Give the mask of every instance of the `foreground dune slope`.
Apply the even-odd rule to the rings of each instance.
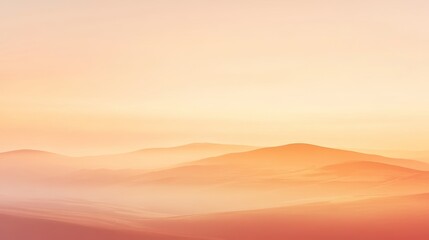
[[[323,203],[281,208],[215,214],[172,218],[161,220],[147,220],[142,222],[142,226],[150,226],[154,228],[167,229],[171,232],[199,236],[212,237],[217,239],[230,240],[242,239],[251,240],[285,240],[373,240],[425,240],[429,238],[429,194],[362,200],[345,203]]]
[[[9,240],[191,240],[206,239],[202,238],[183,237],[178,235],[164,234],[147,231],[139,231],[122,229],[106,228],[94,226],[88,226],[65,222],[27,217],[0,214],[0,239]]]

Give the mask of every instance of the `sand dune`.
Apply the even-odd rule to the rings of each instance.
[[[45,175],[44,181],[37,182],[32,180],[19,184],[3,180],[2,193],[16,200],[5,205],[7,210],[0,211],[5,222],[14,222],[0,237],[18,236],[16,240],[26,240],[31,236],[17,231],[32,225],[40,229],[31,239],[47,239],[41,237],[44,231],[57,226],[58,231],[52,234],[58,239],[99,239],[182,239],[175,236],[189,236],[228,240],[243,239],[249,240],[270,239],[316,240],[321,239],[404,239],[405,234],[416,240],[425,239],[416,234],[428,235],[423,223],[427,222],[427,208],[428,194],[399,197],[394,196],[410,194],[426,193],[429,185],[428,165],[417,161],[384,157],[305,144],[293,144],[234,153],[184,162],[180,158],[196,156],[202,152],[213,154],[226,146],[202,144],[193,144],[171,149],[153,149],[129,154],[138,157],[130,158],[119,155],[114,157],[74,158],[43,152],[26,150],[0,154],[0,170],[21,180],[37,174]],[[159,157],[160,164],[174,164],[168,167],[152,170],[134,167],[157,163],[155,155]],[[390,234],[386,229],[398,229],[401,234]],[[163,161],[176,154],[173,162]],[[314,204],[323,201],[327,203]]]
[[[348,167],[351,168],[356,167],[356,170],[365,171],[369,174],[382,175],[387,172],[391,172],[396,165],[399,170],[400,167],[409,168],[409,171],[413,171],[411,168],[421,171],[428,168],[428,164],[412,160],[397,159],[348,151],[327,148],[305,144],[293,144],[283,146],[270,148],[266,148],[240,153],[234,153],[216,157],[190,162],[178,167],[147,173],[129,181],[135,184],[192,184],[197,185],[211,184],[240,183],[248,181],[254,182],[260,180],[272,181],[276,179],[296,179],[296,176],[304,175],[311,170],[326,167],[324,166],[345,163],[354,163]],[[368,166],[357,166],[356,161],[362,165],[366,162]]]
[[[409,160],[388,158],[380,156],[320,147],[306,144],[293,144],[279,147],[260,149],[246,152],[230,154],[184,163],[179,166],[156,171],[146,171],[141,174],[137,171],[112,173],[108,171],[97,171],[91,179],[92,173],[88,171],[88,177],[69,178],[70,184],[77,183],[84,185],[107,186],[115,188],[107,189],[104,195],[108,196],[111,190],[115,196],[126,192],[133,203],[143,202],[154,209],[173,214],[179,214],[213,212],[225,210],[230,211],[257,208],[271,207],[323,199],[331,199],[353,197],[363,195],[381,195],[412,194],[426,192],[429,184],[428,171],[403,167],[409,161],[411,166],[418,166],[424,169],[424,163]]]
[[[226,163],[231,165],[238,164],[244,164],[250,166],[269,166],[272,164],[275,166],[283,166],[292,169],[300,169],[338,163],[347,162],[366,161],[377,162],[424,170],[429,170],[429,164],[413,160],[390,158],[377,155],[366,154],[362,153],[338,149],[324,147],[308,144],[298,144],[290,144],[276,147],[262,148],[242,153],[234,153],[223,156],[210,158],[195,162],[195,164],[200,164],[209,165]]]
[[[409,194],[426,192],[429,184],[428,172],[421,170],[400,166],[409,162],[411,166],[418,166],[423,169],[425,164],[411,160],[397,159],[327,148],[305,144],[294,144],[277,147],[260,149],[246,152],[229,154],[185,163],[179,166],[156,171],[122,170],[98,170],[82,171],[55,182],[59,184],[67,183],[67,186],[102,187],[114,187],[110,189],[97,188],[99,195],[103,193],[111,199],[109,191],[116,195],[123,193],[127,193],[131,201],[135,203],[143,202],[154,208],[174,214],[195,213],[228,210],[241,210],[246,209],[277,206],[291,202],[306,202],[312,199],[332,199],[360,195],[376,195]],[[194,203],[190,205],[183,205],[184,202]],[[173,203],[170,199],[177,199]]]

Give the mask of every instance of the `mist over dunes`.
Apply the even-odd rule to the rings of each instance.
[[[258,148],[253,146],[204,143],[193,143],[185,145],[166,148],[155,148],[143,149],[127,153],[111,155],[88,157],[82,157],[82,160],[90,164],[97,166],[116,168],[132,167],[135,168],[147,168],[151,169],[156,168],[167,167],[171,165],[193,160],[235,152],[242,152]]]
[[[429,182],[428,164],[415,160],[392,158],[301,143],[261,148],[245,146],[203,143],[167,148],[146,149],[124,154],[89,157],[71,157],[35,150],[22,150],[0,153],[0,170],[4,173],[0,187],[3,194],[0,198],[0,220],[3,229],[0,233],[0,237],[17,240],[42,239],[86,239],[90,240],[143,239],[165,240],[170,239],[221,239],[225,240],[244,239],[255,240],[274,239],[377,239],[400,240],[409,235],[418,240],[424,240],[428,235],[426,222],[429,210],[426,206]]]
[[[52,175],[52,171],[56,171],[61,174],[71,173],[81,169],[86,170],[79,173],[84,174],[94,168],[94,176],[104,168],[106,174],[109,172],[113,175],[119,175],[116,174],[128,168],[145,170],[164,167],[192,160],[235,152],[245,151],[257,148],[256,147],[240,145],[215,144],[207,143],[195,143],[186,145],[168,148],[158,148],[144,149],[123,154],[83,157],[72,157],[44,151],[25,149],[0,153],[0,170],[6,174],[9,170],[14,175],[20,172],[21,175],[26,175],[29,179],[34,178],[40,179],[48,177]],[[121,171],[110,171],[117,169]]]
[[[326,171],[338,171],[338,174],[362,174],[363,178],[366,174],[371,175],[381,175],[391,173],[408,173],[412,175],[419,173],[424,173],[429,168],[429,164],[412,160],[397,159],[329,148],[306,144],[291,144],[284,146],[265,148],[239,153],[234,153],[200,160],[182,164],[177,167],[151,172],[135,179],[133,183],[155,183],[158,181],[164,183],[175,183],[204,184],[204,182],[210,182],[214,184],[232,183],[247,180],[253,182],[260,180],[291,179],[293,180],[317,170],[319,168]],[[410,167],[410,169],[403,167],[404,166]]]

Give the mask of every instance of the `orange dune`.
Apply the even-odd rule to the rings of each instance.
[[[178,164],[156,170],[133,168],[138,161],[144,164],[153,160],[138,158],[122,162],[122,170],[110,165],[120,163],[121,159],[100,159],[66,157],[43,152],[21,151],[4,154],[0,167],[10,166],[17,167],[11,174],[16,173],[17,180],[22,177],[15,170],[24,170],[23,178],[34,169],[50,170],[44,173],[44,181],[29,181],[18,184],[11,181],[5,182],[0,186],[3,193],[16,202],[3,205],[15,211],[1,211],[9,215],[64,222],[88,226],[107,227],[97,221],[115,222],[129,230],[139,231],[139,219],[148,219],[148,233],[165,233],[218,239],[263,239],[263,233],[255,232],[254,236],[248,236],[243,232],[247,223],[254,221],[247,211],[258,209],[269,209],[256,212],[266,219],[261,223],[278,236],[288,237],[301,236],[307,223],[317,231],[326,232],[325,239],[340,239],[343,233],[334,232],[319,225],[332,220],[340,224],[351,223],[343,228],[367,229],[366,225],[371,219],[360,221],[352,210],[336,215],[330,215],[328,210],[345,206],[368,211],[368,216],[377,216],[371,209],[378,207],[379,201],[372,202],[371,198],[426,193],[429,185],[429,174],[427,164],[412,160],[390,158],[305,144],[288,145],[227,154]],[[182,229],[190,228],[193,223],[197,229],[211,228],[228,233],[228,229],[218,229],[230,221],[229,216],[241,211],[229,226],[236,226],[238,230],[230,235],[221,236],[214,232],[176,232],[176,226],[182,226],[182,222],[176,222],[170,227],[170,221],[162,217],[197,215],[183,222],[191,222]],[[165,152],[183,152],[182,157],[193,151],[219,146],[193,144],[173,149],[155,150],[156,155],[166,157]],[[392,205],[405,204],[407,210],[414,211],[412,206],[420,206],[422,196],[393,199]],[[311,205],[296,207],[297,204],[344,200],[369,199],[367,206],[360,200],[356,205],[341,203]],[[283,223],[295,226],[296,232],[279,230]],[[388,209],[379,216],[391,213],[396,214],[396,210]],[[296,219],[291,213],[306,216]],[[158,219],[166,229],[158,228]],[[309,221],[311,215],[320,222]],[[228,214],[212,215],[220,212],[232,212]],[[247,227],[256,229],[256,223]],[[305,239],[313,240],[311,236],[305,235]],[[340,215],[345,217],[343,222],[339,220]],[[346,239],[354,239],[348,235],[344,235]],[[324,214],[313,214],[313,210]],[[107,167],[100,168],[105,162]],[[213,222],[220,225],[209,225]],[[267,227],[272,224],[275,228]]]
[[[206,159],[195,162],[197,164],[205,164],[209,165],[226,163],[231,165],[238,164],[253,166],[264,166],[268,167],[272,164],[275,166],[284,166],[290,169],[300,169],[344,162],[364,161],[368,161],[384,163],[425,170],[429,170],[429,164],[414,160],[391,158],[389,158],[377,155],[367,154],[351,151],[336,149],[301,143],[297,143],[274,147],[262,148],[242,153],[234,153],[223,156]]]
[[[240,153],[234,153],[221,156],[204,159],[183,164],[177,167],[148,173],[130,180],[134,184],[189,184],[194,185],[217,184],[230,184],[247,182],[268,181],[274,181],[277,179],[285,179],[294,180],[306,175],[312,170],[335,164],[350,163],[349,168],[354,169],[359,172],[366,171],[369,175],[372,168],[372,173],[379,174],[386,172],[390,172],[392,168],[397,169],[401,169],[399,167],[421,169],[415,171],[421,171],[429,169],[429,164],[412,160],[397,159],[342,150],[327,148],[305,144],[292,144],[278,147],[266,148]],[[312,179],[307,178],[303,180],[308,181]],[[368,166],[364,166],[366,161]],[[382,168],[387,168],[380,172]]]
[[[429,184],[428,172],[420,169],[426,169],[425,163],[410,160],[389,158],[304,144],[293,144],[283,146],[230,154],[184,163],[179,166],[156,171],[122,170],[107,170],[85,171],[59,179],[56,183],[60,188],[65,182],[67,187],[84,187],[90,190],[97,185],[98,195],[104,194],[106,201],[112,201],[114,196],[126,193],[130,202],[134,204],[143,203],[154,209],[173,214],[206,213],[220,211],[229,211],[271,207],[329,199],[369,196],[425,193]],[[408,164],[419,169],[403,167]]]

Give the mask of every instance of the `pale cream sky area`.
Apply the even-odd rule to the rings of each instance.
[[[299,1],[261,0],[194,0],[52,1],[0,1],[0,112],[0,151],[24,148],[40,149],[76,155],[119,152],[145,147],[177,145],[192,142],[238,143],[264,146],[303,142],[335,147],[404,150],[429,150],[429,0],[368,0],[334,1],[307,0]]]

